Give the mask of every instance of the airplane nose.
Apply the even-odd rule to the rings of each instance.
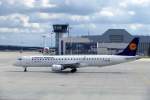
[[[12,65],[17,66],[21,66],[22,58],[18,58],[14,64]]]
[[[16,62],[12,65],[14,66],[18,66],[20,65]]]
[[[13,65],[16,66],[20,66],[20,61],[17,60]]]

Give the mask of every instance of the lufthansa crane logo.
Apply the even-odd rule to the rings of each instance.
[[[129,46],[130,50],[136,50],[137,46],[135,43],[131,43]]]

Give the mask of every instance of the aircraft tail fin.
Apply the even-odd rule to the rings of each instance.
[[[129,56],[135,56],[137,51],[139,40],[139,38],[137,37],[133,39],[125,49],[121,52],[116,55]]]

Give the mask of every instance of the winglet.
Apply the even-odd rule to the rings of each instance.
[[[125,49],[121,52],[116,55],[129,56],[135,56],[137,51],[139,40],[139,38],[137,37],[133,39]]]

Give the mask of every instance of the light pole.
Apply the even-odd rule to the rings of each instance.
[[[43,48],[47,47],[46,46],[46,35],[42,35],[43,41]]]
[[[70,32],[72,28],[72,27],[69,26],[68,29],[68,38],[71,40],[69,41],[70,43],[69,47],[70,45],[70,53],[72,56],[73,51],[72,53],[72,38],[70,34]]]
[[[52,36],[53,32],[50,33],[51,42],[50,45],[52,49]]]

